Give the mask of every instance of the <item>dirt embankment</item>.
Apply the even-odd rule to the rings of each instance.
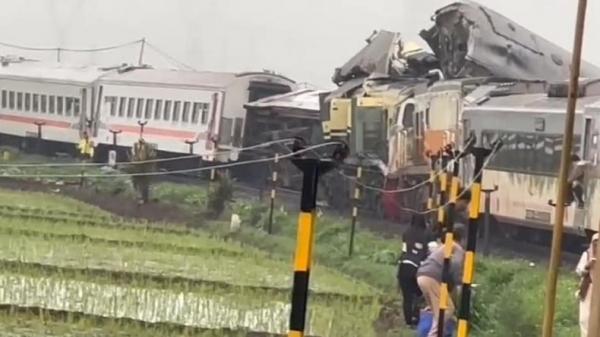
[[[193,216],[174,205],[155,202],[151,202],[147,204],[140,205],[132,198],[121,195],[110,195],[99,193],[92,188],[81,188],[78,186],[64,186],[33,181],[28,181],[0,178],[0,188],[16,190],[55,193],[62,194],[95,206],[119,216],[134,219],[140,219],[155,222],[188,223],[193,220]]]

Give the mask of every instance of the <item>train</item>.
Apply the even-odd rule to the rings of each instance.
[[[245,103],[273,95],[289,92],[296,89],[296,82],[284,76],[269,71],[237,73],[156,69],[146,65],[140,66],[122,65],[111,67],[77,66],[38,62],[16,58],[3,58],[0,68],[0,143],[37,150],[42,146],[44,152],[63,152],[72,154],[84,133],[89,135],[97,147],[98,158],[105,158],[108,151],[115,148],[124,153],[141,137],[164,156],[180,156],[184,154],[195,154],[205,162],[219,162],[237,160],[245,130],[246,116]]]
[[[135,66],[126,64],[110,67],[77,67],[10,58],[0,58],[0,144],[15,144],[20,147],[72,152],[84,133],[89,133],[97,145],[99,158],[106,158],[108,150],[126,151],[140,136],[155,147],[161,156],[172,157],[193,154],[202,160],[173,161],[181,165],[210,165],[215,163],[268,158],[290,150],[279,144],[250,151],[241,150],[269,141],[300,137],[315,143],[340,140],[348,145],[350,154],[339,168],[322,178],[319,198],[334,208],[348,211],[356,201],[361,209],[398,222],[407,221],[413,211],[423,210],[431,168],[430,155],[448,147],[462,152],[466,140],[473,135],[478,145],[488,147],[499,138],[505,144],[483,171],[483,187],[501,186],[491,197],[491,210],[497,222],[519,228],[550,229],[553,220],[552,203],[556,189],[557,162],[562,146],[562,125],[566,108],[569,53],[498,13],[471,1],[460,1],[436,10],[432,18],[434,24],[420,34],[432,52],[394,32],[376,31],[368,37],[366,46],[335,71],[332,80],[338,88],[331,90],[309,89],[282,75],[267,71],[240,73],[155,69],[147,65]],[[600,68],[584,62],[577,114],[574,151],[584,164],[584,206],[569,203],[565,220],[567,230],[574,235],[599,229],[600,213],[589,206],[599,202],[598,138],[600,134],[600,81]],[[270,184],[271,170],[278,168],[280,186],[297,190],[301,180],[298,172],[288,163],[258,163],[232,173],[237,179],[265,187]],[[464,183],[472,179],[471,161],[463,160],[459,176]],[[360,169],[361,199],[354,200],[357,173]]]

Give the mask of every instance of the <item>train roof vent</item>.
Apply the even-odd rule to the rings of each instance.
[[[600,94],[600,79],[581,79],[579,82],[578,97],[595,96]],[[568,97],[569,93],[569,84],[566,80],[565,82],[553,83],[549,85],[548,93],[548,97],[560,97],[564,98]]]

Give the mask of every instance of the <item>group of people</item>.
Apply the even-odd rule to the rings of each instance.
[[[426,335],[428,337],[437,337],[438,331],[438,319],[440,304],[440,293],[444,264],[444,247],[442,243],[443,233],[435,229],[435,224],[428,225],[425,215],[415,214],[412,219],[410,227],[403,236],[403,249],[399,264],[397,278],[403,297],[403,311],[406,325],[415,328],[419,325],[421,314],[419,300],[423,297],[427,305],[424,310],[431,316],[431,324]],[[464,250],[464,243],[466,223],[468,218],[466,214],[471,197],[470,192],[466,191],[461,193],[454,206],[454,224],[453,228],[454,242],[450,264],[450,279],[448,285],[450,295],[454,295],[458,293],[457,289],[461,284],[465,251]],[[450,296],[445,314],[444,326],[449,326],[453,322],[454,302]],[[444,329],[447,335],[451,335],[451,329]]]
[[[442,234],[435,230],[435,225],[428,223],[425,216],[417,214],[413,216],[410,226],[403,236],[403,247],[397,274],[398,284],[403,296],[403,312],[406,325],[414,328],[418,326],[422,311],[419,305],[421,299],[425,299],[426,305],[423,311],[431,316],[431,325],[422,337],[437,337],[440,302],[440,293],[444,264],[444,246],[442,242]],[[470,200],[470,195],[467,191],[461,195],[455,204],[454,215],[454,243],[449,271],[450,279],[448,286],[450,293],[448,307],[445,311],[445,336],[452,336],[451,324],[454,320],[455,306],[451,296],[458,294],[461,283],[465,252],[464,248],[465,231],[467,219],[466,213]],[[579,301],[579,321],[581,332],[581,337],[588,337],[589,318],[591,309],[592,285],[592,276],[596,258],[596,249],[599,238],[599,233],[593,235],[588,249],[584,251],[576,268],[576,272],[580,279],[580,284],[577,294]]]

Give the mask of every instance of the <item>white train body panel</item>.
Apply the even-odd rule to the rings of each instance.
[[[159,151],[182,154],[190,153],[190,142],[194,142],[193,153],[202,156],[204,160],[216,160],[220,161],[237,160],[238,151],[223,151],[241,147],[246,113],[244,106],[250,99],[250,86],[252,81],[276,82],[291,88],[293,82],[278,76],[270,74],[237,75],[230,73],[196,72],[147,69],[136,69],[125,73],[116,73],[105,76],[98,81],[98,91],[102,93],[98,119],[98,143],[108,145],[113,143],[113,131],[122,131],[118,136],[118,145],[129,147],[140,138],[140,123],[144,124],[143,138]]]
[[[94,81],[103,72],[92,68],[69,68],[58,65],[49,66],[26,63],[24,64],[11,64],[0,67],[0,133],[22,137],[30,136],[37,137],[38,128],[35,123],[43,123],[42,130],[42,138],[46,140],[76,144],[80,140],[81,133],[92,107]]]
[[[0,69],[0,133],[20,137],[37,136],[38,129],[35,123],[42,123],[42,138],[46,140],[77,144],[84,131],[88,131],[98,145],[113,145],[113,131],[121,131],[117,136],[117,146],[131,147],[140,137],[140,123],[144,123],[143,138],[162,152],[177,154],[189,154],[193,143],[193,153],[202,156],[204,160],[215,161],[237,160],[243,137],[246,112],[244,105],[250,101],[272,95],[291,91],[296,87],[294,82],[282,76],[266,72],[237,74],[221,72],[186,71],[132,67],[116,68],[73,67],[24,61],[4,63]]]
[[[550,98],[543,94],[531,94],[494,98],[480,105],[465,107],[465,115],[466,127],[476,134],[480,146],[489,147],[494,139],[502,138],[504,145],[483,173],[483,187],[488,188],[498,185],[500,190],[491,194],[491,213],[503,222],[540,228],[550,229],[554,221],[554,207],[549,204],[549,200],[555,200],[558,189],[558,172],[562,150],[566,105],[566,98]],[[579,100],[575,119],[573,151],[589,163],[585,176],[585,207],[579,210],[574,202],[565,209],[564,224],[569,232],[580,232],[585,229],[597,229],[600,218],[600,209],[594,206],[600,202],[600,182],[598,172],[598,136],[600,132],[600,110],[590,110],[588,106],[600,100],[600,97],[584,97]]]

